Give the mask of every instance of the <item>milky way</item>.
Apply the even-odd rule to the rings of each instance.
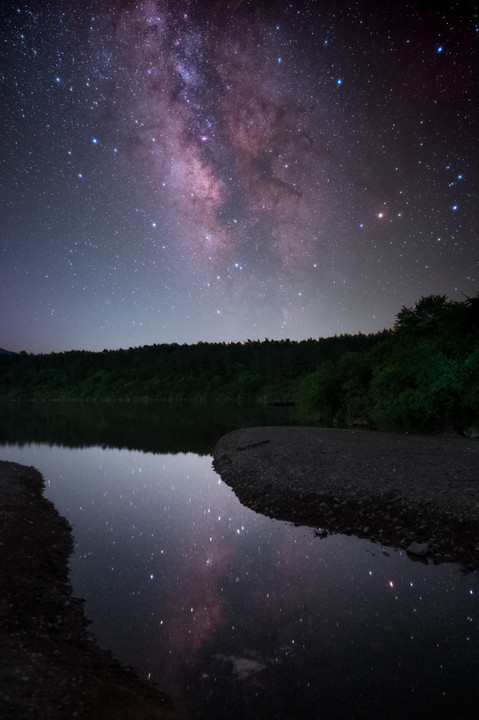
[[[55,2],[11,4],[4,14],[5,65],[2,77],[7,106],[3,131],[2,296],[0,346],[13,350],[45,351],[75,348],[98,349],[166,342],[233,341],[264,337],[301,339],[345,332],[372,332],[391,326],[399,309],[430,293],[444,293],[456,300],[477,293],[478,244],[477,239],[477,12],[464,3],[439,4],[388,2],[222,3],[157,1],[73,4]]]

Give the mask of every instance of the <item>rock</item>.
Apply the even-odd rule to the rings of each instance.
[[[472,439],[478,439],[479,437],[479,423],[476,423],[464,430],[464,435]]]
[[[412,554],[418,556],[426,556],[429,551],[431,545],[427,542],[423,543],[419,543],[414,540],[407,548],[407,553]]]

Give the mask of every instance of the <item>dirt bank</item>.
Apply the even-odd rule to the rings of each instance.
[[[258,427],[231,432],[220,439],[214,450],[214,467],[226,483],[231,486],[242,503],[257,511],[272,517],[317,527],[319,535],[329,532],[343,532],[368,538],[386,545],[408,548],[424,558],[459,561],[469,568],[479,568],[479,441],[452,437],[415,436],[363,431],[302,427]]]
[[[22,720],[28,718],[38,720],[70,720],[74,718],[93,720],[178,720],[185,717],[175,711],[169,697],[142,680],[98,649],[89,635],[81,601],[72,597],[72,590],[68,577],[68,559],[73,547],[71,528],[67,521],[59,515],[53,504],[43,497],[44,480],[37,470],[13,463],[0,461],[0,717],[4,720]]]

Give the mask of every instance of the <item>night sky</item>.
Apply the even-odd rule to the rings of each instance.
[[[121,0],[74,2],[46,0],[2,4],[2,91],[3,99],[0,288],[0,348],[31,352],[128,347],[158,343],[318,337],[344,333],[374,332],[393,325],[397,311],[431,292],[461,300],[478,292],[478,12],[467,2],[331,1],[290,2]]]

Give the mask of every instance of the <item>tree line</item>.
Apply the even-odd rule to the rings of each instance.
[[[0,397],[5,400],[57,399],[94,400],[185,400],[254,403],[295,403],[314,423],[343,427],[362,425],[373,428],[430,432],[447,430],[462,431],[479,421],[479,296],[459,302],[448,300],[444,294],[423,297],[412,307],[402,307],[393,328],[374,334],[345,335],[301,341],[281,340],[247,341],[243,343],[198,343],[194,345],[163,344],[99,352],[79,351],[45,354],[0,355]]]

